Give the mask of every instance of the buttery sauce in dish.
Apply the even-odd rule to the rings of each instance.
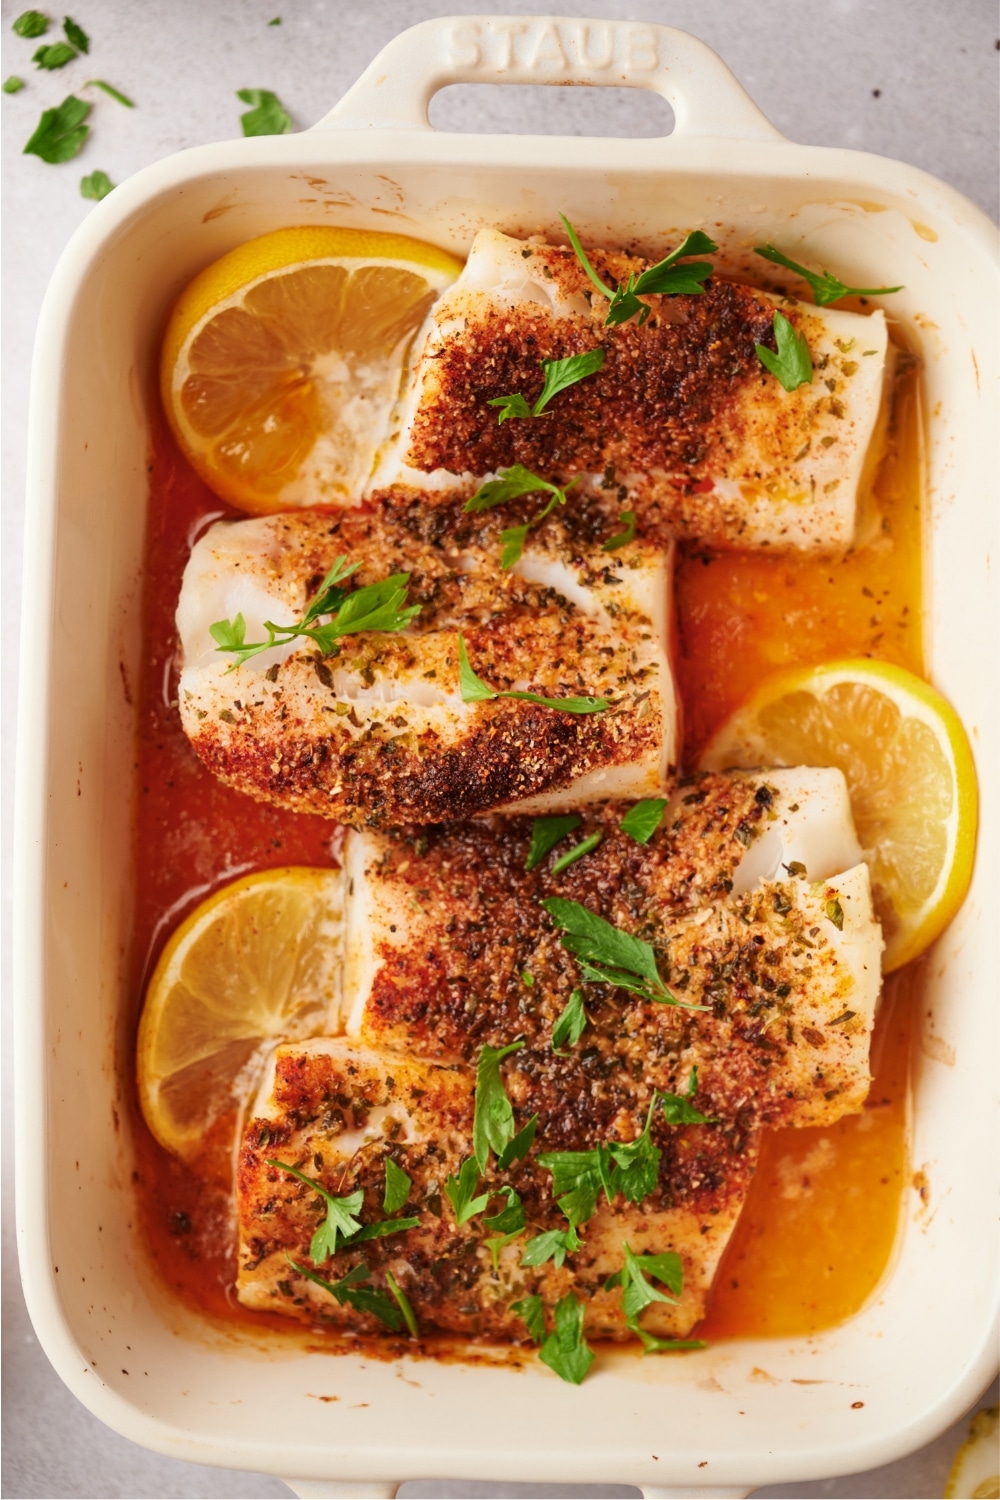
[[[692,765],[713,729],[776,667],[867,653],[921,671],[919,418],[915,371],[898,377],[893,424],[877,484],[881,529],[867,544],[841,558],[714,551],[694,542],[682,544],[675,580],[678,642],[675,669],[684,729],[684,766]],[[894,1240],[905,1173],[905,1105],[911,1022],[919,1000],[919,967],[910,965],[886,981],[872,1048],[873,1086],[863,1111],[828,1126],[766,1132],[756,1175],[718,1273],[702,1335],[806,1334],[842,1320],[860,1307],[885,1271]],[[138,912],[133,987],[136,1004],[169,931],[204,894],[252,868],[335,864],[341,844],[332,823],[253,801],[217,781],[195,757],[177,719],[174,610],[191,543],[221,511],[219,499],[196,477],[164,429],[155,433],[146,566],[145,664],[141,698]],[[154,1142],[138,1117],[138,1185],[149,1243],[167,1283],[209,1314],[283,1327],[286,1320],[246,1310],[231,1296],[236,1272],[231,1213],[229,1136],[233,1120],[220,1119],[199,1160],[187,1166]]]

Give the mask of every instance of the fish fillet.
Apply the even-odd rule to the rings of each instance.
[[[485,477],[517,462],[560,485],[575,477],[610,509],[636,508],[642,527],[725,546],[837,550],[854,538],[858,501],[877,457],[889,350],[885,317],[815,307],[713,276],[699,296],[650,297],[653,314],[646,323],[604,328],[607,307],[571,250],[484,230],[477,235],[464,271],[433,307],[425,333],[415,340],[412,369],[388,440],[377,457],[369,493],[407,485],[429,502],[472,493]],[[519,392],[531,404],[543,387],[540,361],[576,355],[599,346],[606,351],[602,370],[558,394],[538,418],[499,420],[488,400]],[[789,393],[762,365],[754,349],[759,342],[773,348],[772,322],[778,308],[808,340],[814,369],[812,381]],[[590,259],[604,283],[623,282],[650,263],[621,252],[594,250]]]
[[[532,533],[521,559],[510,571],[500,568],[499,520],[494,516],[461,517],[404,505],[392,512],[301,512],[213,525],[194,546],[184,576],[177,615],[182,663],[178,696],[183,727],[200,758],[219,778],[262,801],[355,824],[422,823],[504,809],[542,811],[599,797],[642,797],[658,790],[676,757],[677,711],[668,654],[672,553],[635,541],[607,554],[581,518],[553,519]],[[247,641],[265,640],[264,621],[298,621],[339,553],[362,565],[352,582],[362,586],[403,570],[411,575],[410,598],[422,611],[406,631],[344,636],[338,654],[321,660],[317,647],[301,638],[262,653],[234,670],[209,633],[213,622],[244,615]],[[529,691],[550,698],[590,695],[609,699],[608,711],[577,715],[511,699],[466,703],[460,697],[457,641],[462,630],[473,669],[495,690]]]

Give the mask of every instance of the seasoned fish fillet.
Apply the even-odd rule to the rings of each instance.
[[[572,249],[511,238],[488,228],[478,233],[463,273],[434,305],[425,334],[415,341],[413,369],[389,439],[377,460],[368,492],[409,485],[428,501],[472,493],[487,475],[517,462],[559,484],[579,476],[614,509],[635,508],[643,531],[659,530],[712,543],[745,547],[841,549],[853,539],[858,498],[876,456],[888,349],[886,322],[881,310],[867,316],[811,306],[713,276],[700,295],[648,298],[654,312],[644,326],[603,327],[608,302],[594,291]],[[598,347],[606,351],[603,369],[558,394],[538,418],[499,421],[490,399],[520,392],[531,404],[542,390],[541,360],[566,358]],[[772,327],[776,307],[807,337],[814,368],[813,381],[789,393],[762,367],[754,345],[774,346]],[[621,251],[588,251],[599,278],[611,286],[650,264]]]
[[[295,1268],[304,1266],[334,1283],[362,1263],[369,1269],[369,1287],[385,1289],[387,1270],[405,1291],[421,1330],[522,1341],[526,1327],[509,1305],[520,1298],[539,1293],[550,1309],[572,1287],[586,1295],[588,1334],[626,1338],[620,1291],[604,1291],[603,1281],[621,1268],[625,1241],[636,1254],[676,1252],[684,1263],[685,1285],[677,1305],[656,1304],[643,1317],[643,1327],[655,1335],[684,1337],[703,1314],[712,1276],[739,1213],[757,1157],[760,1133],[733,1123],[655,1128],[663,1152],[657,1189],[639,1205],[602,1201],[582,1232],[583,1248],[562,1266],[523,1267],[521,1261],[528,1238],[568,1223],[553,1201],[551,1174],[531,1156],[504,1172],[490,1170],[490,1187],[512,1186],[524,1203],[526,1227],[492,1259],[482,1214],[460,1226],[443,1189],[472,1151],[473,1076],[470,1070],[414,1060],[405,1054],[380,1052],[337,1037],[279,1047],[243,1135],[238,1171],[238,1296],[245,1306],[364,1332],[386,1332],[376,1316],[346,1305]],[[315,1190],[268,1162],[288,1163],[339,1197],[364,1189],[358,1217],[365,1226],[382,1221],[387,1157],[412,1179],[407,1201],[396,1217],[419,1217],[418,1226],[348,1248],[317,1264],[309,1258],[310,1240],[323,1215],[323,1201]],[[494,1195],[487,1212],[498,1214],[505,1200]]]
[[[402,504],[391,513],[299,512],[213,526],[192,548],[176,614],[182,661],[178,700],[184,729],[202,760],[219,778],[260,800],[357,824],[422,823],[510,808],[541,811],[600,797],[642,797],[659,789],[676,756],[676,705],[668,655],[672,554],[637,541],[605,553],[579,517],[549,521],[532,533],[520,561],[510,571],[500,568],[499,520],[493,515],[464,517]],[[318,647],[301,638],[265,651],[233,670],[209,632],[213,622],[245,616],[247,642],[265,640],[264,621],[297,622],[339,554],[362,564],[351,583],[362,587],[403,570],[411,575],[409,603],[421,605],[420,614],[404,632],[344,635],[336,655],[321,659]],[[590,695],[609,699],[608,711],[577,715],[514,699],[463,703],[459,688],[458,631],[475,672],[492,688],[559,698]]]
[[[822,1124],[861,1107],[869,1086],[869,1042],[880,981],[881,932],[872,915],[869,880],[853,831],[843,776],[836,770],[800,769],[754,773],[714,773],[682,782],[651,842],[642,846],[621,830],[621,803],[586,809],[580,826],[531,872],[525,870],[531,823],[523,819],[446,827],[415,836],[352,835],[345,850],[349,889],[345,983],[347,1033],[367,1043],[446,1061],[472,1061],[484,1042],[498,1047],[521,1035],[527,1044],[512,1062],[511,1095],[529,1112],[538,1111],[546,1137],[571,1150],[612,1133],[625,1140],[636,1134],[651,1089],[679,1092],[695,1064],[709,1113],[750,1126]],[[567,1058],[552,1057],[551,1030],[581,977],[540,901],[566,897],[654,946],[662,978],[678,998],[707,1011],[655,1003],[622,989],[591,984],[585,990],[590,1026]],[[593,832],[602,834],[600,846],[557,874],[552,868],[558,854]]]

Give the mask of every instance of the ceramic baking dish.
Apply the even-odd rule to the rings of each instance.
[[[859,153],[794,145],[777,134],[714,54],[688,35],[643,23],[468,17],[429,21],[394,40],[328,117],[306,134],[217,144],[182,153],[139,174],[93,211],[62,257],[43,308],[33,374],[18,791],[17,947],[18,1208],[22,1277],[36,1332],[60,1375],[97,1416],[131,1439],[181,1458],[284,1475],[301,1495],[390,1495],[403,1478],[458,1476],[513,1480],[634,1482],[651,1495],[740,1494],[759,1484],[870,1468],[927,1442],[976,1399],[994,1369],[997,1297],[995,1254],[997,797],[996,589],[990,569],[997,538],[996,471],[997,278],[993,226],[959,194],[913,168]],[[150,409],[158,332],[170,301],[195,271],[240,242],[277,226],[314,222],[401,229],[463,254],[480,225],[557,232],[561,209],[589,240],[658,248],[677,230],[703,225],[722,241],[728,267],[748,266],[749,246],[768,240],[859,285],[905,282],[890,311],[925,362],[927,502],[927,636],[930,674],[963,715],[979,759],[982,799],[979,867],[965,908],[932,953],[913,1094],[911,1164],[922,1171],[926,1194],[907,1193],[892,1269],[866,1307],[846,1325],[811,1339],[725,1343],[681,1360],[609,1355],[580,1390],[544,1370],[332,1357],[293,1340],[240,1335],[202,1323],[171,1300],[152,1274],[135,1226],[126,1098],[130,1045],[120,1018],[135,876],[132,840],[134,742]],[[631,142],[438,134],[428,126],[426,104],[442,84],[475,81],[630,85],[660,91],[676,112],[672,136]]]

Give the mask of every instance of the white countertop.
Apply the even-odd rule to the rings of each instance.
[[[66,242],[92,206],[78,195],[80,176],[101,167],[115,181],[183,147],[240,135],[238,87],[274,89],[301,129],[320,118],[393,34],[429,16],[492,9],[531,15],[544,7],[514,0],[492,7],[423,0],[371,0],[350,7],[341,0],[174,0],[159,6],[124,0],[74,0],[73,16],[91,36],[91,54],[52,74],[36,70],[29,59],[38,44],[14,36],[10,26],[25,4],[0,5],[4,78],[17,73],[28,86],[0,99],[3,124],[3,548],[4,730],[2,791],[4,876],[3,1306],[5,1315],[3,1492],[4,1496],[283,1496],[290,1492],[275,1478],[199,1467],[146,1452],[103,1426],[63,1387],[39,1348],[27,1318],[18,1283],[12,1205],[12,1084],[10,1057],[10,846],[28,370],[37,315],[48,279]],[[941,177],[997,218],[997,29],[992,7],[975,0],[710,0],[572,0],[565,8],[579,15],[661,21],[692,32],[717,50],[777,127],[795,141],[857,148],[904,160]],[[627,136],[660,133],[664,106],[652,96],[622,91],[551,90],[468,86],[437,99],[433,119],[442,128]],[[869,1474],[758,1490],[758,1496],[937,1497],[965,1422],[917,1454]],[[97,75],[136,101],[132,112],[93,90],[92,134],[79,158],[55,168],[21,152],[41,113]],[[600,1488],[408,1484],[401,1495],[632,1495],[609,1474]]]

